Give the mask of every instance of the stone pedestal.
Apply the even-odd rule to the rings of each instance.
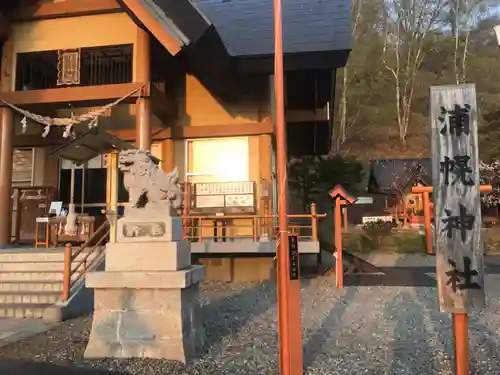
[[[117,242],[108,244],[106,251],[106,271],[89,273],[86,279],[86,286],[94,289],[94,314],[91,334],[85,354],[85,358],[102,358],[106,357],[125,358],[131,357],[160,358],[179,361],[184,363],[198,353],[202,345],[203,331],[199,305],[198,286],[204,277],[204,266],[191,266],[190,243],[179,239],[180,222],[178,218],[164,217],[160,220],[149,214],[121,218],[117,225]]]
[[[204,275],[203,266],[194,266],[189,269],[175,272],[113,272],[109,271],[91,273],[87,278],[87,285],[94,289],[95,298],[93,323],[89,341],[85,353],[85,358],[126,358],[130,357],[161,358],[183,362],[197,355],[202,345],[203,331],[199,305],[198,286]]]

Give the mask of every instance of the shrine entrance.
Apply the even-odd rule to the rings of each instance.
[[[59,200],[63,202],[63,207],[68,210],[68,215],[83,215],[95,218],[96,222],[94,227],[98,227],[110,212],[119,215],[123,209],[119,202],[127,202],[128,194],[123,185],[123,175],[117,168],[117,152],[121,150],[135,148],[132,144],[95,128],[93,128],[53,151],[51,155],[56,156],[62,160],[61,165],[59,184],[60,191]]]
[[[98,217],[106,207],[107,198],[108,172],[108,154],[101,154],[82,164],[73,166],[73,162],[63,158],[60,163],[59,182],[59,200],[63,202],[66,209],[71,197],[71,179],[72,169],[74,166],[74,201],[76,212],[80,214],[85,214]],[[122,186],[123,175],[118,172],[118,201],[120,202],[125,200],[127,192]]]

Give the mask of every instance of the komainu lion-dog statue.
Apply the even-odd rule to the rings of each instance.
[[[129,149],[120,152],[118,162],[119,169],[124,173],[124,185],[129,194],[129,202],[132,208],[140,208],[144,207],[148,204],[163,203],[170,201],[171,207],[177,211],[182,205],[183,199],[183,193],[179,183],[179,174],[177,166],[171,173],[166,173],[160,169],[155,161],[157,159],[148,151],[140,149]]]

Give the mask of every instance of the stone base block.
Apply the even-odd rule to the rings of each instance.
[[[139,289],[178,289],[187,288],[192,285],[198,283],[204,279],[205,269],[203,265],[194,265],[187,269],[176,271],[126,271],[113,271],[88,272],[85,281],[86,287],[98,289],[120,289],[124,288]]]
[[[159,358],[178,361],[185,363],[192,358],[198,355],[203,345],[204,336],[199,304],[198,283],[184,289],[95,289],[95,309],[90,337],[85,353],[85,358],[128,358],[132,357],[145,358]]]
[[[153,242],[146,244],[138,242],[126,243],[108,243],[106,247],[106,271],[174,271],[189,268],[191,264],[191,260],[190,245],[188,241],[180,241],[178,242]]]
[[[163,213],[159,214],[155,211],[149,212],[123,217],[117,221],[117,237],[116,242],[162,242],[181,241],[183,236],[182,227],[182,221],[179,217],[171,216],[167,216]]]

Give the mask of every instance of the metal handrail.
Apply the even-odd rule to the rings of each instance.
[[[92,254],[102,252],[102,243],[108,238],[110,231],[110,225],[108,220],[106,219],[101,225],[84,244],[82,244],[78,250],[73,254],[71,243],[67,243],[65,247],[63,279],[62,298],[63,302],[67,301],[70,297],[71,290],[83,277],[95,263],[95,262],[100,257],[97,255],[92,262],[88,263],[87,261]],[[104,229],[107,229],[103,235],[99,239],[84,256],[75,267],[71,267],[73,263],[84,250],[89,248],[91,243],[98,237],[98,234],[102,233]],[[74,274],[78,277],[73,278]]]

